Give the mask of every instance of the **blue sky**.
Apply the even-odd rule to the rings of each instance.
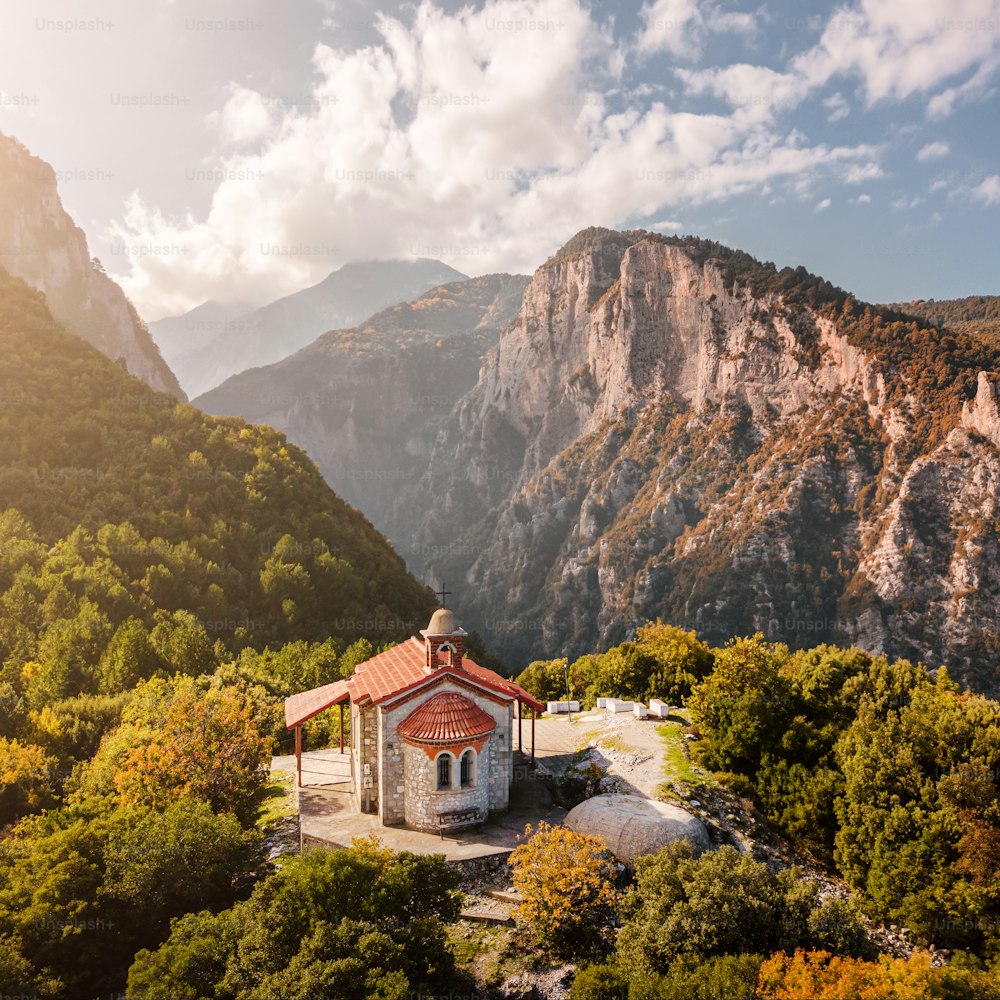
[[[62,0],[0,9],[0,126],[55,166],[64,201],[104,262],[150,319],[186,310],[209,298],[261,302],[312,283],[349,259],[436,256],[468,273],[531,270],[583,226],[642,227],[714,238],[780,264],[803,265],[870,301],[996,293],[1000,238],[1000,0],[867,0],[845,3],[537,0],[373,4],[348,0],[187,0],[85,4]]]

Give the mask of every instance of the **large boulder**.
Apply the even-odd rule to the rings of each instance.
[[[610,850],[625,864],[634,865],[636,858],[655,852],[664,846],[681,839],[688,839],[699,853],[712,847],[706,828],[699,819],[677,806],[629,794],[602,794],[586,800],[570,810],[565,819],[565,825],[576,832],[602,836]]]

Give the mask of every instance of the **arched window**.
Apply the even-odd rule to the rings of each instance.
[[[437,760],[437,789],[441,790],[450,788],[452,783],[452,758],[450,754],[446,752],[440,755]]]
[[[460,762],[460,783],[462,788],[474,786],[476,777],[475,771],[476,765],[475,754],[472,749],[467,749],[462,755]]]

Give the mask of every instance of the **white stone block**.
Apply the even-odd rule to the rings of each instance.
[[[607,708],[609,702],[615,700],[605,697],[599,697],[596,701],[596,707],[599,709],[603,709]]]
[[[661,700],[657,699],[650,699],[648,713],[658,718],[667,718],[670,713],[670,706]]]
[[[606,709],[609,713],[614,714],[629,712],[633,710],[635,703],[631,701],[623,701],[616,699],[608,699]]]
[[[641,703],[635,703],[633,706],[633,713],[636,718],[643,719],[647,718],[647,709],[645,705]]]

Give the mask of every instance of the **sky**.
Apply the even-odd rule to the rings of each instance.
[[[65,206],[148,321],[183,312],[209,299],[260,304],[314,283],[349,260],[435,257],[469,274],[532,271],[582,227],[643,228],[715,239],[782,266],[801,264],[866,300],[877,302],[1000,293],[1000,0],[864,0],[825,4],[787,0],[588,0],[499,0],[410,2],[355,0],[73,0],[0,0],[0,127],[54,166]]]

